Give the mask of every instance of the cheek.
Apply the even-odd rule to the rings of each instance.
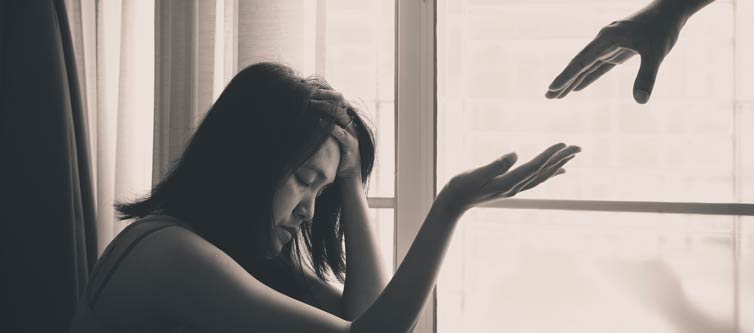
[[[276,224],[277,223],[292,213],[293,208],[294,210],[297,194],[297,192],[294,185],[292,180],[290,179],[276,192],[273,205],[273,213]]]

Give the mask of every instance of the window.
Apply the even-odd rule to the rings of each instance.
[[[324,41],[324,52],[318,52],[318,69],[333,86],[365,111],[376,129],[375,133],[377,149],[375,165],[368,189],[368,198],[371,209],[370,220],[374,225],[382,252],[386,272],[393,272],[394,252],[394,192],[395,176],[394,92],[395,72],[394,68],[395,20],[395,4],[388,1],[369,0],[365,1],[320,1],[320,11],[325,12],[317,17],[324,26],[324,37],[317,38]]]
[[[438,0],[437,9],[437,188],[457,173],[488,162],[505,152],[516,151],[524,161],[556,141],[580,145],[584,152],[567,167],[568,173],[516,198],[475,209],[463,217],[438,281],[436,332],[481,331],[667,332],[716,331],[728,326],[742,332],[754,329],[752,310],[751,218],[733,215],[734,206],[744,215],[754,215],[751,205],[716,205],[754,202],[753,139],[747,130],[754,127],[751,98],[741,93],[743,70],[754,65],[751,29],[741,30],[741,9],[752,1],[717,1],[695,15],[686,25],[676,46],[662,65],[650,104],[638,105],[631,99],[631,87],[640,63],[637,57],[616,68],[588,88],[557,101],[543,98],[547,85],[601,27],[642,7],[647,1],[583,2],[554,2]]]
[[[193,125],[240,67],[263,60],[283,61],[305,74],[319,72],[348,98],[356,98],[376,126],[377,162],[369,187],[370,220],[375,224],[387,271],[393,271],[413,240],[437,190],[460,171],[486,163],[505,152],[516,150],[524,160],[557,140],[581,145],[585,151],[568,166],[568,173],[516,198],[474,209],[464,216],[444,263],[435,297],[427,306],[415,332],[506,331],[526,332],[557,331],[688,331],[703,324],[730,326],[743,333],[754,330],[754,158],[754,42],[754,0],[719,0],[693,17],[662,67],[650,104],[637,106],[630,98],[630,87],[639,64],[638,57],[618,67],[584,91],[553,102],[542,97],[549,82],[603,25],[641,7],[647,0],[594,2],[457,0],[385,1],[318,0],[302,2],[218,1],[170,2],[156,8],[158,50],[172,50],[161,54],[155,97],[166,137],[156,138],[157,172],[180,151]],[[114,75],[115,60],[104,57],[101,87],[105,107],[128,115],[131,105],[108,108],[128,75]],[[111,27],[106,19],[98,35],[131,41],[129,29]],[[114,124],[118,113],[105,113],[96,123]],[[114,151],[116,141],[100,139],[101,151]],[[119,166],[116,170],[151,170],[151,162],[141,162],[139,168]],[[111,207],[112,194],[100,196],[101,207]],[[110,183],[121,184],[126,176],[116,175]],[[666,309],[685,309],[685,314],[669,313]],[[124,62],[121,69],[132,68],[135,62]],[[140,9],[125,5],[126,14]],[[133,132],[120,121],[120,131]]]

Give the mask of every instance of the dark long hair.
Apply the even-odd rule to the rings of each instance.
[[[275,63],[258,63],[241,70],[231,81],[208,112],[188,143],[181,157],[174,162],[165,177],[153,188],[148,196],[133,202],[115,204],[120,219],[140,218],[158,211],[182,220],[201,236],[225,252],[253,275],[269,285],[276,282],[264,277],[264,258],[272,254],[272,210],[274,193],[302,163],[315,153],[328,137],[335,123],[334,119],[308,109],[308,101],[315,89],[333,89],[326,81],[318,77],[300,78],[291,68]],[[279,258],[290,258],[289,263],[297,263],[301,267],[301,253],[321,280],[326,280],[329,272],[343,282],[346,263],[343,242],[344,231],[341,221],[341,202],[337,186],[329,186],[316,201],[313,221],[302,225],[301,231],[305,245],[302,249],[297,238],[285,246]],[[374,135],[361,113],[348,103],[348,112],[353,116],[358,137],[364,186],[372,170],[375,156]],[[270,286],[279,290],[286,286]]]

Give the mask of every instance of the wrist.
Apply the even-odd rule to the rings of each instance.
[[[444,189],[435,197],[431,209],[436,210],[441,214],[444,215],[457,218],[460,218],[469,208],[462,204],[462,201],[455,197],[448,190]]]
[[[336,180],[337,185],[343,189],[347,189],[356,188],[363,191],[363,181],[361,175],[358,173],[351,175],[346,175],[338,176]]]
[[[679,24],[679,29],[683,26],[688,19],[690,17],[701,8],[698,4],[703,1],[695,0],[654,0],[647,8],[656,12],[656,14],[662,17],[663,19],[672,20]]]

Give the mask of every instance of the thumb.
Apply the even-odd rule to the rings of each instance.
[[[641,104],[645,104],[648,100],[652,92],[658,70],[662,60],[660,57],[641,54],[641,65],[635,80],[633,91],[634,100]]]

